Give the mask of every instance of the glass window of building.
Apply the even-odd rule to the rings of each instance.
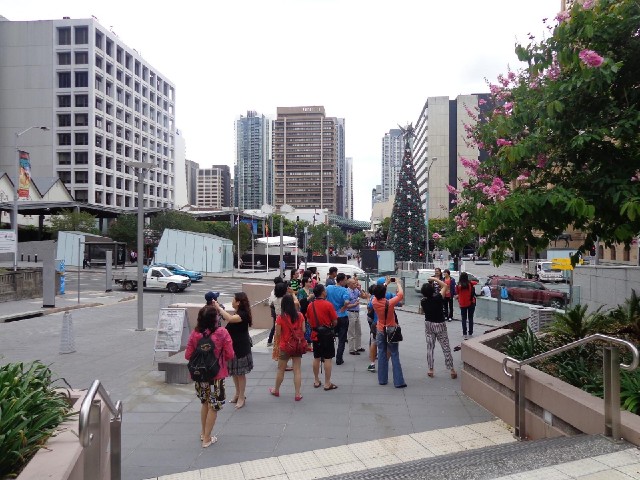
[[[88,52],[84,51],[78,51],[76,52],[75,53],[75,64],[80,64],[78,65],[84,64],[88,64]]]
[[[71,72],[58,72],[58,88],[71,88]]]
[[[88,27],[86,26],[77,26],[79,27],[75,27],[75,44],[79,45],[80,44],[88,44]]]
[[[65,146],[71,145],[71,134],[69,133],[58,133],[58,145]]]
[[[70,65],[71,63],[71,52],[58,52],[57,56],[58,58],[58,65]]]
[[[71,105],[71,96],[69,95],[58,95],[58,106],[59,108],[63,108],[70,107]]]
[[[61,127],[67,127],[71,126],[71,115],[69,114],[59,114],[57,115],[58,119],[58,126]]]
[[[69,171],[58,171],[58,176],[61,181],[65,183],[70,183],[71,181],[71,172]]]
[[[61,27],[57,29],[58,39],[58,45],[71,45],[71,28],[69,27]]]
[[[88,133],[84,132],[76,132],[75,135],[75,145],[88,145]]]
[[[88,72],[86,71],[82,71],[78,72],[75,72],[75,86],[78,87],[83,88],[88,87]]]
[[[88,107],[89,105],[89,99],[88,95],[84,94],[76,94],[75,97],[75,106],[78,107]]]
[[[86,113],[78,113],[76,114],[75,115],[75,125],[78,126],[88,126],[88,114]]]
[[[61,165],[70,165],[71,163],[71,153],[69,152],[58,152],[57,154],[58,160],[58,164]]]
[[[88,152],[86,151],[75,151],[74,154],[75,164],[78,165],[83,165],[88,164]]]

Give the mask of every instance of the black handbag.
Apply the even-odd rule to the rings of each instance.
[[[334,329],[320,324],[319,319],[317,315],[314,302],[312,300],[311,305],[313,310],[316,323],[318,326],[314,330],[317,332],[318,340],[323,339],[333,338],[334,334]]]
[[[384,326],[385,335],[387,343],[397,343],[403,340],[401,328],[398,323],[396,327],[394,326]],[[386,321],[389,305],[388,300],[386,300],[385,307],[385,323]],[[396,323],[397,323],[397,315],[395,315]]]

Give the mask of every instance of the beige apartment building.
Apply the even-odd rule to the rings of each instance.
[[[216,211],[231,206],[231,190],[230,167],[226,165],[215,165],[210,168],[198,169],[196,203],[196,207],[209,207]]]
[[[300,107],[277,107],[277,119],[273,122],[272,149],[274,168],[274,201],[276,208],[286,204],[298,209],[325,209],[336,215],[338,208],[338,144],[339,140],[338,119],[334,117],[326,117],[324,106],[304,106]]]

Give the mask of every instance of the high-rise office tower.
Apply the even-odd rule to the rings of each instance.
[[[197,184],[199,165],[198,163],[190,160],[185,160],[186,181],[188,204],[195,206],[197,203]]]
[[[399,173],[402,166],[402,160],[404,152],[404,145],[401,129],[392,129],[382,137],[382,201],[388,201],[391,195],[395,195],[397,186]]]
[[[231,184],[230,167],[227,165],[215,165],[210,168],[198,169],[197,190],[197,198],[196,205],[199,207],[209,207],[214,210],[220,210],[231,205]]]
[[[416,123],[415,130],[416,135],[413,145],[414,164],[421,197],[425,210],[428,198],[429,218],[447,218],[452,206],[451,201],[455,198],[448,193],[447,184],[460,189],[459,180],[469,180],[460,161],[460,157],[483,160],[485,153],[470,145],[468,141],[464,126],[474,124],[475,120],[468,115],[467,108],[473,112],[476,108],[487,108],[479,105],[479,99],[489,100],[489,94],[461,95],[452,100],[447,97],[428,97]]]
[[[69,19],[38,21],[9,21],[0,17],[0,82],[2,93],[0,100],[0,168],[14,173],[16,158],[13,142],[16,134],[31,126],[48,126],[52,131],[37,134],[32,132],[20,139],[24,149],[30,151],[33,176],[59,176],[77,201],[113,207],[133,207],[137,205],[137,178],[135,169],[124,164],[128,161],[152,162],[154,168],[144,177],[144,206],[173,208],[175,204],[175,85],[118,37],[93,19]]]
[[[241,116],[235,122],[235,146],[236,156],[234,168],[234,204],[241,209],[260,209],[263,204],[273,204],[273,169],[271,159],[271,145],[270,120],[263,115],[259,115],[254,111],[248,111],[246,116]]]
[[[337,213],[338,149],[337,119],[333,117],[326,117],[324,106],[305,106],[303,107],[277,107],[277,118],[273,124],[273,140],[272,147],[274,166],[274,206],[287,204],[297,208],[309,208],[328,209],[329,213]]]
[[[342,216],[346,216],[346,205],[345,201],[346,189],[345,137],[345,118],[336,118],[337,138],[337,191],[336,214]]]
[[[353,158],[349,157],[345,157],[345,177],[344,200],[344,212],[343,216],[349,219],[353,219],[354,212],[353,211],[354,204],[353,201]]]

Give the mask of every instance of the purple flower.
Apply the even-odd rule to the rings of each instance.
[[[604,61],[603,57],[602,57],[596,52],[592,50],[584,49],[578,54],[581,61],[589,67],[600,67]]]
[[[504,146],[509,146],[513,145],[513,142],[509,140],[505,140],[505,139],[500,138],[497,140],[497,144],[499,147]]]
[[[561,23],[569,19],[570,17],[570,12],[568,11],[563,11],[559,13],[558,13],[555,18],[559,23]]]
[[[589,10],[594,7],[595,4],[595,0],[586,0],[582,5],[583,9],[588,10]]]

